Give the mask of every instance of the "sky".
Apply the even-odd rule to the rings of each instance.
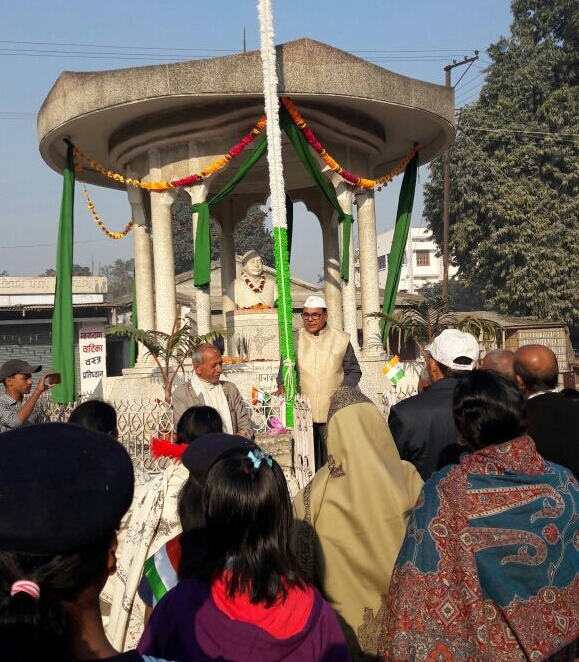
[[[34,276],[54,267],[62,177],[47,166],[39,155],[36,117],[42,103],[61,71],[93,71],[219,56],[242,51],[245,27],[247,51],[259,48],[259,30],[255,0],[225,0],[210,2],[159,3],[146,0],[136,3],[125,0],[90,2],[83,0],[4,0],[0,28],[0,225],[0,270],[15,276]],[[407,0],[403,2],[376,0],[354,3],[343,0],[272,0],[277,44],[308,37],[352,53],[397,73],[443,85],[444,66],[480,50],[480,59],[465,74],[456,87],[456,107],[475,101],[484,79],[484,70],[489,62],[485,52],[489,45],[510,32],[509,0]],[[116,242],[102,235],[87,211],[81,185],[76,185],[74,263],[92,267],[97,276],[99,267],[132,257],[132,236]],[[315,282],[322,269],[321,232],[315,218],[303,208],[296,210],[292,275]],[[130,218],[130,208],[125,193],[92,186],[90,192],[99,214],[111,231],[122,230]],[[377,196],[377,232],[393,228],[401,176]],[[412,222],[415,227],[422,224],[422,185],[428,178],[427,166],[421,168]],[[455,68],[452,83],[456,84],[467,67]]]

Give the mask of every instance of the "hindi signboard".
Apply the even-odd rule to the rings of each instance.
[[[99,383],[102,378],[106,376],[106,340],[104,332],[104,323],[95,322],[79,323],[79,345],[80,383],[79,394],[92,393]]]

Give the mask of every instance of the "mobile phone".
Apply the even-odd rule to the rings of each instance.
[[[61,374],[59,373],[51,373],[46,377],[45,382],[49,385],[56,385],[61,383]]]

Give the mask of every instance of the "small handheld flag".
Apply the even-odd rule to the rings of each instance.
[[[399,361],[399,357],[395,355],[382,369],[382,371],[391,382],[394,387],[404,376],[404,371]]]

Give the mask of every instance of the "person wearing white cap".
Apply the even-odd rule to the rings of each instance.
[[[259,253],[253,249],[245,253],[241,259],[242,271],[239,277],[232,282],[229,291],[229,296],[238,308],[244,309],[253,308],[273,308],[278,297],[277,285],[274,279],[268,278],[264,272],[262,259]]]
[[[391,408],[388,423],[399,451],[401,459],[412,462],[426,482],[433,472],[453,462],[458,462],[460,454],[466,449],[458,443],[458,437],[453,418],[453,399],[454,389],[460,378],[477,367],[479,356],[479,343],[473,335],[454,329],[446,329],[425,349],[427,366],[431,384],[426,392],[403,400]]]
[[[351,344],[349,334],[328,326],[326,301],[323,297],[313,295],[305,299],[302,316],[304,327],[298,331],[295,344],[296,362],[300,392],[308,397],[311,402],[314,433],[315,467],[316,471],[327,463],[326,425],[331,396],[341,386],[357,387],[362,373]],[[277,394],[283,394],[283,384],[280,365]]]

